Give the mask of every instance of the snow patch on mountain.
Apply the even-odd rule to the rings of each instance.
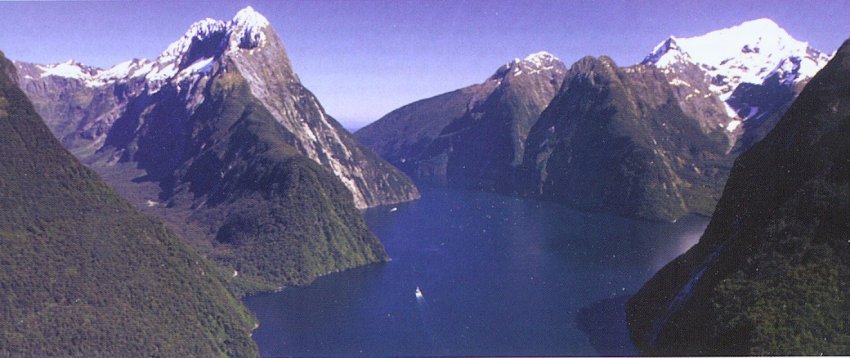
[[[77,79],[84,80],[90,80],[92,76],[84,71],[80,65],[70,60],[64,63],[43,66],[39,65],[38,67],[43,71],[41,75],[42,78],[50,76],[54,76]]]
[[[133,67],[137,67],[133,60],[128,60],[120,63],[107,70],[101,72],[99,76],[107,78],[123,78],[128,77],[133,69]]]
[[[209,73],[212,69],[212,63],[215,58],[209,57],[210,58],[205,58],[197,61],[192,64],[185,69],[184,70],[185,72],[193,74],[199,73],[204,74]]]
[[[211,37],[215,34],[223,32],[227,30],[227,23],[220,20],[206,18],[192,24],[187,32],[178,40],[170,44],[162,54],[158,57],[157,62],[164,63],[179,62],[183,56],[189,51],[193,43],[199,42]]]

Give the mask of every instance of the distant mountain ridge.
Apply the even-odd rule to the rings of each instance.
[[[263,16],[249,7],[239,11],[231,21],[207,19],[195,23],[155,60],[131,60],[107,70],[87,69],[73,72],[74,63],[51,66],[18,63],[20,83],[62,143],[93,168],[140,208],[163,219],[200,252],[233,273],[232,283],[241,289],[265,289],[304,284],[321,275],[389,259],[378,239],[368,230],[358,209],[416,199],[419,192],[408,177],[356,142],[335,120],[326,114],[314,96],[300,82],[275,31]]]
[[[521,163],[529,130],[557,91],[566,72],[566,67],[558,58],[546,52],[538,52],[521,59],[516,59],[500,67],[484,82],[408,105],[388,114],[381,119],[357,131],[355,137],[421,183],[485,189],[506,188],[512,185],[509,173]]]
[[[568,73],[562,63],[552,86],[510,86],[511,98],[535,98],[534,110],[504,110],[524,107],[514,100],[490,100],[499,94],[493,81],[499,72],[486,82],[401,107],[355,133],[358,139],[421,183],[483,189],[540,197],[584,209],[659,220],[674,220],[688,213],[711,214],[735,157],[758,141],[772,128],[805,84],[830,58],[791,36],[769,19],[760,19],[692,38],[670,37],[655,47],[641,64],[621,68],[604,56],[596,60],[582,59]],[[498,113],[500,120],[483,120],[470,109],[477,106],[482,113]],[[608,170],[593,171],[590,166],[600,166],[604,158]],[[525,127],[512,126],[508,123],[523,123]],[[524,73],[520,68],[509,72]]]

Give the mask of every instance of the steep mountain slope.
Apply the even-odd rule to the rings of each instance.
[[[316,100],[299,82],[275,33],[263,16],[247,7],[228,22],[206,19],[193,24],[185,36],[168,47],[156,61],[131,61],[94,75],[63,69],[64,82],[72,74],[88,88],[97,88],[95,99],[122,88],[124,94],[108,100],[119,104],[106,114],[86,116],[95,122],[81,122],[65,138],[67,143],[85,143],[80,129],[99,128],[81,148],[98,148],[84,157],[109,183],[146,212],[158,215],[205,256],[226,267],[235,286],[272,288],[306,283],[320,275],[388,259],[379,240],[370,233],[355,205],[364,206],[410,199],[419,194],[405,176],[357,144],[323,111]],[[51,71],[42,82],[59,81]],[[47,123],[62,123],[62,119],[53,118]],[[38,67],[50,72],[51,66]]]
[[[0,296],[2,301],[0,333],[0,356],[113,356],[117,355],[158,356],[249,356],[258,354],[249,334],[254,320],[223,285],[215,269],[185,246],[163,225],[140,214],[102,182],[95,173],[82,165],[55,140],[15,81],[15,66],[0,53],[0,208],[0,264]]]
[[[662,220],[674,220],[689,212],[710,213],[728,172],[725,153],[728,146],[725,136],[717,130],[706,135],[696,119],[688,115],[679,104],[675,91],[664,72],[652,66],[642,65],[620,68],[608,57],[597,58],[586,57],[571,67],[560,91],[540,117],[528,137],[520,185],[533,195],[585,210],[611,212],[620,215]]]
[[[183,37],[169,46],[156,60],[132,60],[119,64],[108,70],[94,69],[72,62],[47,66],[19,63],[20,82],[54,132],[71,151],[86,161],[94,151],[101,149],[110,129],[118,118],[133,110],[126,105],[142,98],[151,99],[167,85],[201,77],[207,74],[213,65],[227,57],[246,79],[251,93],[287,131],[286,142],[339,178],[351,192],[358,209],[418,199],[418,191],[406,176],[362,146],[332,118],[326,114],[316,98],[300,82],[292,67],[282,43],[264,16],[249,7],[242,10],[229,22],[207,19],[194,23]],[[183,106],[193,108],[200,99],[182,96]]]
[[[811,80],[775,128],[762,140],[738,158],[712,220],[699,243],[657,273],[628,303],[628,317],[633,337],[645,353],[663,355],[698,354],[719,355],[753,354],[758,355],[789,355],[847,354],[850,350],[850,309],[847,299],[850,294],[850,252],[847,239],[850,235],[850,147],[846,138],[850,133],[850,42],[845,42],[828,65]]]
[[[414,103],[394,111],[356,132],[355,136],[377,153],[422,183],[472,188],[509,190],[513,187],[511,173],[521,162],[525,148],[525,138],[541,112],[558,90],[566,70],[564,64],[551,54],[540,52],[511,62],[502,66],[485,82]]]

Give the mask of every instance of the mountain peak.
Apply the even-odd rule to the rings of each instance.
[[[771,19],[767,18],[760,18],[758,19],[746,21],[737,26],[743,29],[747,29],[754,30],[758,29],[776,31],[780,30],[784,32],[784,30],[775,22]]]
[[[232,20],[233,23],[237,25],[243,25],[252,26],[260,28],[268,26],[270,24],[266,17],[261,14],[255,10],[251,6],[247,6],[236,13]]]
[[[515,77],[525,74],[531,74],[548,73],[552,71],[562,73],[566,72],[566,67],[560,59],[548,52],[544,51],[540,51],[535,53],[530,54],[523,59],[516,58],[498,68],[496,72],[490,79],[496,79],[503,78],[510,73]]]
[[[262,30],[270,25],[269,21],[261,14],[253,9],[251,6],[248,6],[237,12],[231,22],[232,34],[235,38],[236,42],[231,42],[232,48],[234,44],[240,48],[247,49],[263,46],[265,42],[266,37]]]
[[[772,55],[793,55],[802,50],[804,52],[809,45],[805,42],[796,40],[772,20],[764,18],[744,22],[738,25],[710,32],[703,35],[687,38],[670,37],[655,47],[653,51],[644,61],[653,63],[661,67],[675,63],[664,55],[674,50],[679,50],[688,54],[696,63],[717,67],[723,62],[744,53],[757,55],[761,53],[766,57]]]
[[[744,22],[734,26],[714,31],[698,36],[686,38],[670,37],[656,46],[642,63],[664,68],[684,63],[691,63],[699,65],[709,74],[715,84],[714,92],[727,94],[740,83],[762,84],[768,77],[778,74],[782,80],[792,82],[812,77],[828,61],[830,57],[810,47],[807,42],[797,40],[772,20],[764,18]]]
[[[561,60],[549,52],[544,51],[540,51],[535,53],[530,54],[524,58],[524,61],[532,63],[538,67],[542,67],[547,65],[552,62],[559,61]]]

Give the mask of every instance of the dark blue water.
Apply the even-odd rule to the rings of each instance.
[[[634,352],[625,330],[622,307],[626,295],[632,294],[661,267],[696,242],[707,224],[706,218],[690,217],[673,224],[654,223],[573,211],[557,205],[487,193],[447,190],[435,190],[424,193],[422,200],[401,206],[392,213],[388,207],[366,211],[368,226],[382,239],[393,261],[322,277],[309,286],[246,298],[245,302],[261,322],[253,336],[264,356],[299,355],[592,355]],[[413,295],[417,286],[422,287],[422,300]]]

